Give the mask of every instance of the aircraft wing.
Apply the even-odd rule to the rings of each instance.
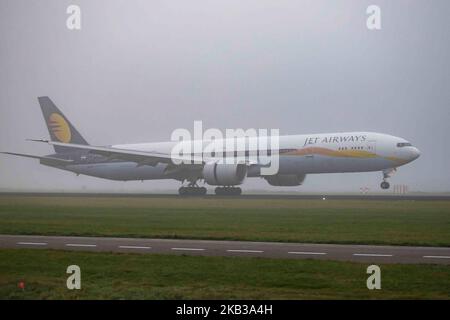
[[[180,163],[184,160],[185,164],[190,164],[191,156],[175,158],[169,154],[152,152],[147,152],[124,149],[109,147],[85,145],[66,143],[57,142],[46,140],[30,140],[30,141],[47,143],[47,144],[69,148],[86,150],[90,153],[102,155],[112,160],[118,159],[124,161],[136,162],[138,166],[141,165],[149,165],[154,166],[159,163],[164,163],[172,165],[176,163]],[[191,159],[197,164],[204,164],[203,159],[195,157]]]

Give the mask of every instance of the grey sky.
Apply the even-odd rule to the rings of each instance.
[[[282,134],[292,134],[363,130],[387,133],[407,138],[422,151],[422,156],[411,164],[400,168],[391,184],[408,184],[411,190],[432,191],[450,191],[449,149],[450,91],[450,36],[450,1],[321,1],[245,0],[188,1],[48,0],[0,0],[0,150],[42,154],[51,153],[50,147],[26,142],[25,138],[46,138],[48,134],[37,101],[37,96],[49,95],[90,143],[95,145],[168,140],[173,128],[193,128],[193,120],[203,120],[206,127],[229,128],[279,128]],[[33,190],[56,190],[140,191],[179,187],[177,182],[114,182],[87,177],[77,177],[73,174],[41,166],[33,160],[0,156],[0,189]],[[324,191],[357,191],[362,185],[378,190],[381,173],[308,175],[304,186],[286,190]],[[366,7],[371,4],[380,5],[382,12],[382,31],[369,31],[366,27]],[[82,11],[82,31],[69,31],[66,27],[66,9],[69,4],[78,4]],[[258,179],[245,183],[244,188],[267,188],[267,182]]]

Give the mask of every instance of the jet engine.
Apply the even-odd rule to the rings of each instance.
[[[298,175],[294,174],[276,174],[278,175],[264,176],[264,177],[270,185],[275,186],[298,186],[302,184],[306,176],[305,174],[300,174]]]
[[[203,177],[206,183],[210,185],[232,186],[236,185],[240,185],[247,176],[247,168],[246,164],[227,164],[209,163],[204,166],[203,171]]]

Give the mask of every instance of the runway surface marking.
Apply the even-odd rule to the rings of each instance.
[[[21,245],[31,245],[42,246],[46,246],[47,244],[48,243],[38,242],[19,242],[16,244]]]
[[[151,247],[143,246],[134,246],[122,245],[117,247],[120,247],[118,248],[125,249],[151,249]]]
[[[352,255],[356,256],[360,256],[373,257],[391,257],[394,255],[390,254],[384,254],[368,253],[355,253]]]
[[[98,245],[94,244],[76,244],[68,243],[70,244],[65,244],[66,246],[71,247],[95,247]]]
[[[288,254],[292,254],[305,255],[325,255],[328,253],[320,252],[306,252],[290,251],[292,252],[288,252]]]
[[[0,235],[0,248],[46,248],[60,250],[82,250],[104,252],[121,252],[125,249],[129,252],[148,254],[176,254],[182,252],[186,254],[198,254],[206,256],[237,256],[258,257],[292,259],[313,259],[363,262],[398,263],[425,263],[450,265],[450,247],[425,247],[373,245],[321,244],[238,241],[165,239],[126,238],[49,236],[9,235]]]

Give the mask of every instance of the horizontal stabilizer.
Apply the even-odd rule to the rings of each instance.
[[[5,154],[18,156],[32,158],[38,159],[42,158],[40,156],[25,154],[9,152],[0,152],[0,153]]]
[[[60,159],[58,158],[46,156],[40,156],[27,154],[8,152],[0,152],[1,154],[5,154],[23,157],[32,158],[49,162],[57,163],[62,164],[68,164],[74,161],[72,160]]]

